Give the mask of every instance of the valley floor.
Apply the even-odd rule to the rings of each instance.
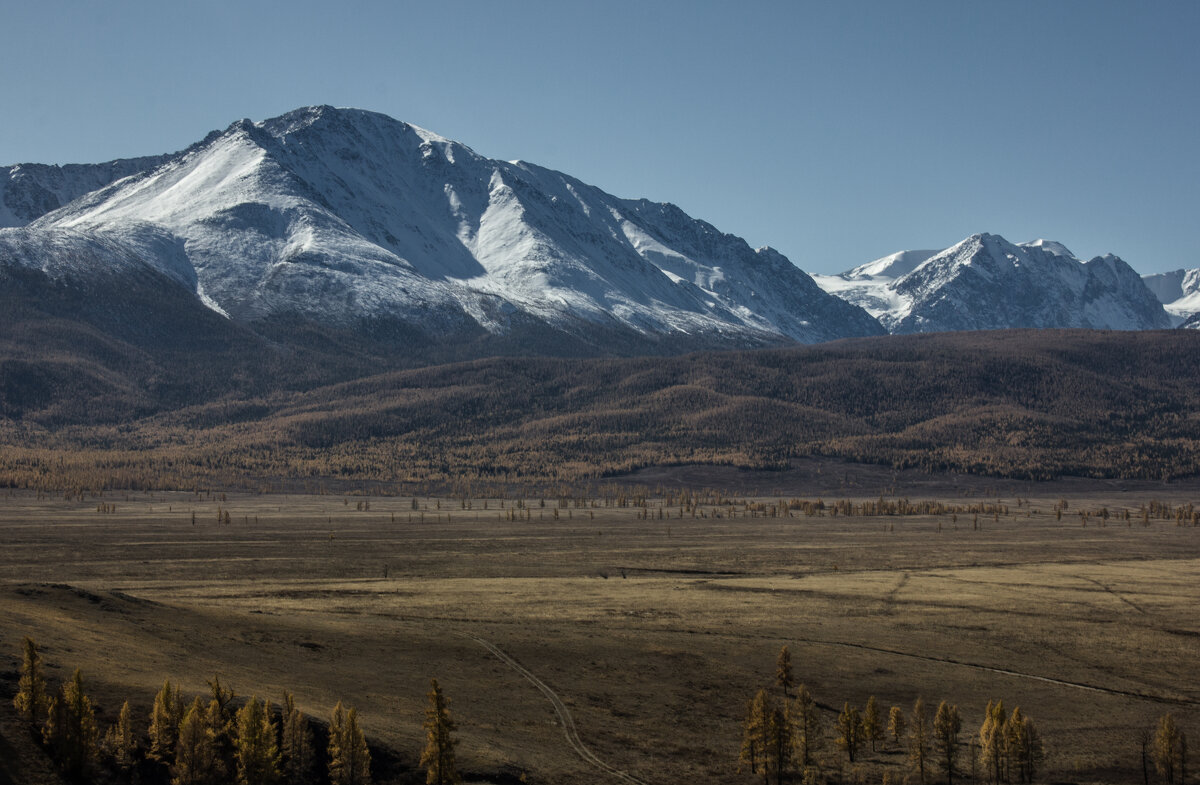
[[[771,681],[779,647],[790,647],[796,674],[825,708],[824,772],[872,782],[908,771],[904,754],[886,743],[850,768],[831,739],[837,708],[875,695],[883,708],[947,699],[963,712],[965,744],[991,698],[1034,717],[1048,749],[1044,782],[1141,782],[1139,734],[1169,710],[1190,734],[1200,733],[1200,621],[1200,528],[1156,516],[1143,525],[1140,508],[1156,501],[1176,506],[1197,501],[1194,487],[1124,487],[1022,487],[1000,497],[951,483],[910,493],[911,501],[939,498],[947,505],[1004,505],[1008,512],[891,516],[771,513],[779,498],[708,498],[691,509],[651,497],[645,506],[607,506],[604,501],[503,500],[417,499],[349,496],[144,494],[68,500],[17,493],[0,498],[0,693],[14,689],[21,636],[35,637],[54,682],[81,667],[107,726],[127,696],[144,718],[155,691],[167,677],[198,693],[215,672],[240,693],[279,698],[286,688],[309,715],[325,719],[338,699],[357,707],[366,734],[386,752],[378,758],[377,781],[416,782],[424,696],[432,676],[442,684],[459,725],[459,765],[477,781],[551,783],[738,783],[755,781],[737,764],[746,701]],[[867,502],[880,499],[874,487],[856,492]]]

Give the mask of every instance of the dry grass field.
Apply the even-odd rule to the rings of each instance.
[[[778,496],[700,504],[693,513],[651,497],[646,507],[531,499],[512,521],[514,499],[418,499],[352,496],[143,494],[67,500],[17,492],[0,498],[0,716],[11,755],[12,704],[21,636],[34,636],[55,682],[81,667],[107,726],[127,696],[144,718],[156,689],[167,677],[198,693],[215,672],[242,695],[279,696],[292,689],[305,712],[323,719],[338,699],[356,706],[376,752],[378,781],[416,782],[424,694],[433,675],[443,684],[459,726],[459,763],[470,781],[552,783],[753,783],[736,763],[746,702],[760,685],[770,684],[779,647],[789,645],[797,675],[826,709],[825,773],[835,780],[879,782],[884,771],[907,772],[906,756],[886,745],[850,768],[832,741],[834,709],[875,695],[884,707],[948,699],[963,712],[965,732],[977,730],[987,700],[998,697],[1035,718],[1049,752],[1041,782],[1141,782],[1139,734],[1169,709],[1190,733],[1200,735],[1200,529],[1158,518],[1143,526],[1139,508],[1153,499],[1175,505],[1200,501],[1196,486],[1068,483],[1004,487],[948,482],[894,490],[912,500],[1008,505],[1007,514],[900,516],[768,515]],[[846,473],[807,497],[878,499],[878,488],[848,483]],[[1060,497],[1070,505],[1059,521],[1053,510]]]

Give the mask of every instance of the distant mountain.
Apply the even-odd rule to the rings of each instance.
[[[911,333],[1032,327],[1043,328],[1083,328],[1129,330],[1160,329],[1172,326],[1171,319],[1135,271],[1117,256],[1108,255],[1081,262],[1061,243],[1043,240],[1016,245],[997,235],[977,234],[941,252],[909,251],[887,257],[835,276],[814,276],[823,289],[867,310],[892,333]]]
[[[1182,324],[1189,322],[1190,317],[1200,313],[1200,269],[1185,270],[1181,269],[1170,272],[1143,276],[1143,281],[1163,305],[1166,311]]]
[[[779,253],[769,248],[755,249],[670,205],[616,198],[569,176],[527,163],[493,161],[456,142],[377,113],[320,106],[301,109],[264,122],[239,121],[175,156],[110,164],[103,171],[80,168],[55,192],[45,171],[38,188],[26,186],[19,218],[74,195],[80,198],[42,215],[20,230],[0,230],[0,249],[20,247],[20,254],[0,252],[0,263],[67,279],[87,279],[97,267],[116,271],[154,269],[216,313],[251,327],[290,318],[337,329],[394,335],[400,344],[497,340],[516,353],[551,351],[629,353],[819,341],[883,333],[878,323],[861,309],[829,295]]]

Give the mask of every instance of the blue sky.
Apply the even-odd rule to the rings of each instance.
[[[900,249],[945,247],[976,231],[994,232],[1018,242],[1043,236],[1063,242],[1081,257],[1114,251],[1143,273],[1200,265],[1195,233],[1200,214],[1200,3],[1045,0],[1041,2],[596,2],[257,2],[0,1],[0,99],[6,108],[0,127],[0,162],[91,162],[179,149],[244,116],[260,120],[299,106],[322,103],[371,109],[429,128],[497,159],[524,159],[570,173],[620,196],[669,201],[756,246],[772,245],[809,272],[836,272]]]

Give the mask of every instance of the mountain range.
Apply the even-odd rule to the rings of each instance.
[[[359,340],[424,357],[496,354],[635,354],[803,343],[882,334],[1019,327],[1079,327],[1130,330],[1167,328],[1200,310],[1200,271],[1143,279],[1114,255],[1081,261],[1056,242],[1013,245],[997,235],[977,234],[946,250],[901,252],[836,276],[809,276],[769,246],[756,249],[669,204],[615,197],[565,174],[527,163],[491,160],[454,141],[374,112],[320,106],[303,108],[263,122],[239,121],[178,153],[90,165],[50,166],[26,163],[0,170],[0,239],[0,280],[6,283],[4,300],[27,317],[86,318],[90,329],[152,344],[156,335],[204,332],[218,343],[263,337],[285,343],[318,332],[337,335],[342,348]]]
[[[1063,244],[1045,240],[1014,244],[997,235],[976,234],[942,251],[904,251],[836,275],[814,277],[824,289],[866,309],[892,333],[909,333],[1037,327],[1132,330],[1163,329],[1173,326],[1172,318],[1140,275],[1120,258],[1109,254],[1084,261],[1075,257]]]

